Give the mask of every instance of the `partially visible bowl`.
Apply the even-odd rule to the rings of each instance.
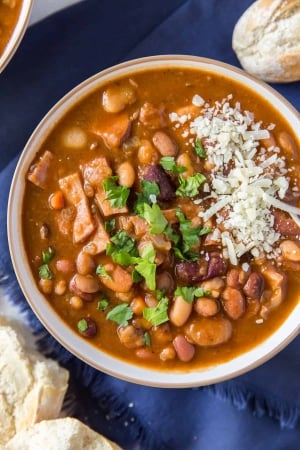
[[[29,21],[30,13],[32,8],[33,0],[17,0],[16,2],[12,1],[10,6],[10,2],[6,0],[6,4],[1,5],[1,7],[6,9],[7,13],[12,14],[16,8],[17,13],[17,17],[13,17],[13,21],[9,25],[5,31],[5,44],[2,49],[0,45],[0,73],[2,72],[9,62],[13,56],[17,49],[20,44],[27,27]],[[0,20],[0,28],[1,26],[1,21],[6,18],[2,16]]]
[[[248,348],[241,354],[215,364],[206,365],[205,367],[180,369],[164,370],[149,366],[130,363],[110,354],[91,344],[88,339],[84,339],[57,314],[40,290],[33,274],[25,247],[23,228],[24,207],[23,203],[26,186],[26,177],[37,153],[56,126],[67,113],[93,92],[123,76],[132,77],[134,86],[134,75],[147,70],[164,68],[166,71],[174,69],[198,69],[207,73],[208,79],[211,72],[229,79],[234,83],[245,85],[270,103],[284,116],[295,136],[299,136],[299,116],[296,110],[274,90],[239,69],[217,61],[197,57],[170,55],[144,58],[127,62],[105,70],[80,84],[57,103],[41,122],[30,138],[19,160],[11,186],[8,208],[8,235],[11,257],[20,286],[26,298],[36,315],[55,338],[72,353],[88,364],[111,375],[139,384],[164,387],[176,387],[199,386],[214,383],[234,377],[252,369],[265,362],[276,354],[297,336],[300,325],[299,321],[300,313],[299,293],[285,317],[267,337],[252,348]],[[88,118],[84,117],[77,124],[88,122]],[[76,133],[75,133],[80,142],[83,135]],[[97,104],[101,106],[100,97]]]

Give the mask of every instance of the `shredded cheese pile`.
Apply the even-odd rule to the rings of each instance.
[[[280,156],[280,149],[276,147],[263,148],[259,141],[270,137],[269,130],[274,128],[273,124],[266,129],[261,129],[261,122],[254,122],[253,114],[247,111],[242,112],[239,102],[233,108],[229,102],[233,96],[229,96],[221,102],[217,102],[212,106],[206,103],[202,106],[200,115],[190,122],[189,134],[195,136],[203,142],[207,156],[207,162],[211,168],[210,179],[205,188],[207,195],[203,200],[194,200],[198,204],[207,199],[211,199],[211,206],[199,215],[206,221],[215,216],[217,225],[222,224],[219,238],[225,251],[224,256],[228,258],[232,264],[237,265],[239,257],[249,251],[255,258],[263,254],[272,259],[278,255],[279,251],[274,244],[281,238],[281,234],[274,230],[274,217],[271,211],[272,207],[278,208],[291,214],[294,219],[300,215],[300,209],[287,204],[283,200],[289,187],[290,182],[284,156]],[[170,121],[175,121],[176,117],[172,115]]]

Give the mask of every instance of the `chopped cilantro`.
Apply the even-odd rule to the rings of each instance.
[[[52,273],[48,265],[49,264],[44,264],[39,267],[39,274],[40,278],[45,279],[52,279]]]
[[[97,304],[97,309],[101,311],[103,311],[107,308],[109,304],[109,300],[105,298],[104,298],[100,300],[99,300]]]
[[[112,207],[118,208],[122,208],[125,206],[130,193],[130,189],[126,187],[122,186],[116,184],[118,177],[116,176],[111,176],[103,181],[103,186],[105,191],[107,195],[105,200],[109,200]]]
[[[130,262],[126,263],[128,256],[138,256],[138,251],[136,245],[135,240],[128,235],[124,230],[120,230],[111,238],[111,242],[107,244],[106,250],[106,254],[112,256],[113,261],[124,265],[128,265],[133,264]],[[125,260],[122,263],[122,257]]]
[[[170,171],[175,174],[179,174],[184,172],[188,169],[187,168],[176,164],[175,162],[175,158],[171,156],[165,156],[160,159],[160,163],[163,168],[164,169]]]
[[[199,156],[201,158],[206,158],[207,156],[207,155],[202,142],[198,137],[195,142],[194,150],[198,157]]]
[[[88,328],[88,323],[86,319],[83,319],[79,320],[77,324],[77,329],[78,327],[79,332],[84,333]]]
[[[49,247],[47,252],[42,252],[42,260],[44,264],[48,264],[52,259],[55,253],[53,249],[50,247]]]
[[[143,313],[143,317],[151,323],[152,325],[157,326],[168,321],[169,320],[168,313],[168,299],[167,297],[163,297],[155,307],[152,307],[144,308]]]
[[[145,247],[141,256],[142,257],[137,259],[139,260],[135,267],[135,271],[139,273],[145,280],[147,287],[151,290],[155,290],[156,284],[156,269],[155,258],[156,254],[153,245],[150,243],[145,246]]]
[[[122,326],[126,326],[128,325],[128,321],[133,317],[133,312],[131,307],[126,303],[123,303],[116,306],[107,313],[106,319],[111,320],[117,323]]]
[[[111,233],[115,228],[116,222],[115,218],[111,218],[113,219],[106,220],[104,223],[105,230],[109,233]]]
[[[145,203],[148,204],[153,204],[157,202],[157,198],[160,194],[160,189],[157,183],[145,180],[141,180],[141,185],[142,189],[140,193],[137,193],[137,201],[135,205],[135,209],[137,212],[140,206],[141,205]]]
[[[146,203],[142,203],[144,204],[140,204],[138,208],[138,212],[141,217],[145,219],[150,226],[150,232],[153,234],[159,234],[163,232],[169,223],[163,214],[162,211],[158,205],[154,204],[151,206]]]
[[[207,295],[211,295],[211,292],[203,289],[203,288],[188,287],[184,286],[185,287],[178,287],[175,291],[175,295],[180,296],[186,301],[186,302],[191,303],[193,302],[195,297],[199,298]]]
[[[143,336],[144,342],[144,343],[146,346],[150,346],[151,344],[151,340],[149,332],[145,332]]]
[[[112,278],[107,272],[104,266],[102,265],[98,265],[96,268],[96,274],[106,279],[111,280],[112,280]]]
[[[187,178],[183,178],[180,174],[179,177],[179,186],[176,191],[176,195],[181,196],[193,197],[199,194],[199,188],[203,183],[206,179],[206,177],[200,173],[196,173],[196,174]]]
[[[210,228],[200,226],[194,227],[191,226],[191,220],[186,219],[183,213],[177,208],[176,214],[179,220],[179,228],[182,235],[183,245],[183,251],[184,253],[188,252],[191,248],[199,242],[199,237],[211,232]]]

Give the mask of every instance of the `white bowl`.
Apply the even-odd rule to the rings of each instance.
[[[51,334],[69,351],[88,364],[102,371],[125,380],[145,385],[164,387],[177,387],[200,386],[222,381],[244,373],[264,363],[280,351],[298,335],[300,328],[300,306],[299,302],[290,313],[282,325],[263,342],[252,349],[234,358],[227,362],[206,368],[174,372],[149,369],[125,362],[104,353],[76,334],[63,322],[40,292],[32,275],[25,251],[22,233],[22,205],[25,186],[25,175],[39,147],[60,119],[82,98],[90,92],[117,77],[152,68],[171,67],[196,68],[215,72],[242,83],[255,90],[275,106],[286,118],[297,135],[300,128],[300,122],[298,113],[285,99],[267,85],[242,71],[236,68],[220,62],[203,58],[177,55],[169,55],[144,58],[127,62],[105,70],[85,81],[70,92],[54,106],[41,122],[30,138],[19,160],[11,186],[8,209],[8,236],[11,255],[16,275],[22,290],[29,304],[37,316]]]
[[[9,62],[15,53],[20,44],[26,30],[28,24],[33,3],[33,0],[23,0],[20,13],[15,27],[5,48],[3,52],[0,56],[0,73],[2,72]]]

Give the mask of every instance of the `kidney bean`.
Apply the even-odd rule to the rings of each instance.
[[[208,264],[207,275],[202,279],[207,279],[222,275],[226,272],[227,266],[227,265],[220,252],[211,252],[209,253],[208,254]]]
[[[195,348],[193,344],[189,343],[186,339],[184,335],[179,334],[174,338],[173,343],[175,350],[179,359],[180,360],[184,362],[188,362],[192,359],[193,359],[195,352]]]
[[[224,280],[220,277],[215,277],[208,280],[204,281],[200,283],[200,287],[207,291],[210,291],[210,296],[214,298],[219,298],[220,295],[223,288],[224,288],[225,284]]]
[[[188,338],[198,346],[214,346],[219,345],[226,342],[231,338],[232,332],[232,327],[231,322],[227,319],[220,317],[214,317],[210,318],[198,318],[194,320],[185,327],[185,332]]]
[[[210,298],[202,297],[196,300],[194,305],[194,309],[197,313],[198,314],[204,317],[208,317],[216,315],[219,312],[220,306],[218,301]]]
[[[262,295],[264,288],[264,279],[263,277],[260,273],[254,272],[252,273],[251,273],[246,283],[243,288],[243,291],[246,296],[252,299],[260,299]]]
[[[168,201],[172,200],[175,196],[175,187],[172,182],[168,175],[160,165],[151,164],[146,166],[144,172],[143,176],[145,180],[157,183],[160,189],[160,195],[158,196],[158,200],[163,201]]]
[[[152,141],[155,146],[161,154],[163,156],[175,156],[178,152],[178,147],[176,143],[172,140],[168,134],[162,131],[157,131],[153,136]]]
[[[175,272],[177,279],[186,284],[190,284],[201,281],[203,277],[200,272],[201,268],[199,264],[196,262],[181,261],[175,265]]]
[[[241,291],[235,288],[228,287],[225,288],[222,294],[222,298],[224,309],[229,317],[235,320],[239,319],[243,315],[245,311],[245,300],[243,295]]]
[[[96,323],[92,319],[88,317],[83,317],[85,318],[80,319],[77,324],[77,327],[80,333],[84,336],[88,338],[94,337],[97,333],[97,327]]]
[[[184,300],[182,296],[174,296],[174,301],[171,307],[169,314],[169,318],[172,324],[179,327],[185,324],[188,319],[189,318],[192,311],[193,305],[193,303],[188,303],[188,302]]]

